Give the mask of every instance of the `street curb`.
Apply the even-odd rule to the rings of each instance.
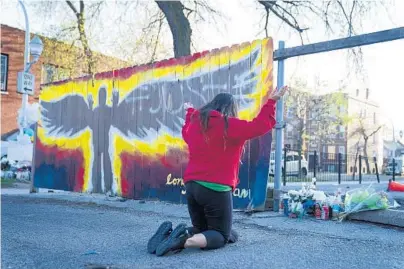
[[[369,222],[379,224],[395,226],[397,227],[404,228],[404,211],[390,209],[388,210],[366,211],[353,214],[349,216],[348,217],[349,220],[353,220]]]

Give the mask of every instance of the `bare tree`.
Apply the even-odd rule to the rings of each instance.
[[[290,131],[293,137],[288,137],[289,139],[293,139],[297,144],[295,149],[300,153],[306,150],[306,142],[311,141],[316,141],[319,148],[321,144],[331,143],[338,133],[337,128],[341,123],[340,114],[336,111],[339,103],[338,98],[341,93],[333,93],[320,95],[317,93],[321,92],[321,88],[313,89],[308,89],[306,81],[298,80],[292,84],[292,89],[286,97],[287,125],[288,134]],[[301,163],[299,160],[299,177],[301,172]]]
[[[174,56],[179,57],[189,55],[191,54],[191,36],[192,32],[190,24],[188,19],[184,13],[185,8],[183,4],[179,1],[155,1],[161,10],[163,12],[168,23],[173,37],[174,51]]]
[[[94,73],[94,60],[93,53],[90,47],[86,31],[85,24],[86,19],[85,18],[85,5],[83,0],[79,0],[79,8],[76,8],[74,4],[70,1],[66,0],[65,2],[74,14],[77,20],[76,22],[77,24],[77,29],[79,33],[79,38],[85,54],[85,59],[87,63],[87,73],[93,75]],[[98,9],[99,9],[102,2],[98,2],[93,4],[97,5]]]
[[[320,20],[324,25],[326,33],[331,33],[340,37],[349,37],[360,33],[362,25],[362,20],[370,11],[386,5],[380,0],[375,1],[345,0],[329,0],[325,1],[305,0],[300,1],[278,0],[268,0],[264,1],[258,1],[265,11],[265,20],[264,29],[267,37],[268,35],[268,23],[270,16],[274,16],[298,34],[303,45],[304,39],[303,34],[308,32],[312,29],[314,25],[310,25],[310,22],[314,24]],[[349,74],[353,68],[356,74],[363,74],[363,56],[362,49],[359,47],[349,49],[347,54],[348,64],[351,65],[347,69]],[[386,11],[386,8],[380,10]]]
[[[100,13],[105,2],[103,1],[71,1],[67,0],[62,2],[58,1],[49,1],[33,2],[29,3],[29,7],[35,9],[36,13],[45,18],[51,19],[57,13],[59,25],[48,25],[44,25],[43,29],[47,29],[45,33],[48,39],[53,40],[47,44],[50,48],[63,46],[66,53],[65,59],[69,58],[69,63],[65,67],[72,69],[78,69],[82,70],[81,66],[85,67],[83,71],[88,74],[92,75],[98,71],[97,66],[98,54],[93,51],[90,44],[90,36],[89,29],[92,29],[94,21],[99,18]],[[60,42],[70,42],[70,49]],[[72,61],[72,55],[76,55],[75,64],[70,63]],[[82,53],[77,53],[77,47],[82,48]],[[43,21],[46,24],[48,20]]]
[[[368,152],[368,145],[369,139],[376,135],[381,129],[382,129],[383,125],[376,125],[367,124],[366,121],[366,117],[365,119],[362,115],[356,119],[352,120],[357,122],[357,123],[352,132],[350,136],[351,138],[358,137],[358,142],[356,146],[357,151],[356,156],[360,151],[362,149],[363,153],[363,156],[365,160],[366,168],[368,174],[371,172],[370,167]],[[361,149],[359,141],[363,140],[363,144],[362,148]],[[355,161],[355,167],[356,165],[356,159]]]
[[[268,29],[268,20],[270,15],[275,16],[300,35],[303,43],[302,33],[311,29],[311,25],[304,25],[303,21],[305,17],[313,17],[321,19],[323,22],[327,31],[335,32],[337,28],[346,36],[351,36],[357,34],[361,26],[360,17],[367,13],[372,8],[380,4],[378,1],[361,1],[357,0],[349,1],[339,0],[317,1],[309,0],[299,1],[277,0],[268,0],[266,1],[258,1],[264,8],[266,12],[265,27],[266,34]]]
[[[193,0],[193,7],[187,6],[180,1],[155,1],[158,6],[163,13],[172,33],[174,49],[174,57],[186,56],[191,54],[192,38],[192,32],[190,19],[193,14],[195,22],[200,21],[200,20],[205,21],[205,16],[209,16],[215,20],[215,17],[221,16],[221,13],[214,9],[204,0]]]
[[[338,107],[340,104],[340,97],[342,93],[338,92],[320,95],[322,91],[320,88],[312,89],[308,89],[306,82],[299,80],[292,83],[292,89],[286,98],[286,108],[288,112],[288,125],[290,125],[296,135],[294,138],[297,142],[298,151],[304,149],[306,140],[314,139],[320,141],[323,143],[331,142],[337,133],[337,126],[342,125],[342,115],[338,112]]]

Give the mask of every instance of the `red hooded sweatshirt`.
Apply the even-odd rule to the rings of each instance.
[[[275,126],[275,101],[270,99],[264,104],[259,113],[252,121],[241,120],[237,118],[228,118],[228,125],[227,132],[225,132],[225,122],[222,114],[216,111],[210,111],[209,126],[205,133],[202,132],[202,127],[199,116],[199,111],[192,108],[187,109],[186,119],[182,131],[182,135],[189,148],[189,162],[183,177],[184,183],[195,180],[215,183],[230,186],[234,189],[239,182],[238,177],[240,161],[244,143],[248,140],[262,135],[270,131]]]

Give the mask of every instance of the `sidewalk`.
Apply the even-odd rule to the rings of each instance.
[[[145,269],[170,268],[268,268],[268,266],[280,269],[301,268],[372,268],[376,269],[383,268],[402,269],[404,265],[404,257],[397,255],[404,247],[404,234],[391,227],[382,227],[367,223],[322,221],[311,218],[297,219],[286,218],[281,214],[272,212],[258,213],[249,216],[240,212],[235,212],[233,226],[240,236],[239,242],[229,245],[222,249],[210,251],[186,250],[177,255],[170,255],[161,258],[146,253],[147,241],[162,221],[172,221],[174,225],[184,222],[189,225],[190,221],[186,206],[169,204],[161,202],[145,202],[130,200],[110,199],[103,195],[84,195],[65,193],[40,193],[29,195],[2,195],[2,248],[2,264],[8,268],[38,268],[38,264],[43,268],[86,268],[85,265],[92,264],[101,265],[97,268],[141,268]]]
[[[80,204],[92,204],[100,206],[104,206],[129,209],[146,212],[152,212],[164,215],[168,215],[180,218],[188,218],[188,213],[185,204],[174,204],[166,202],[124,199],[120,197],[108,197],[104,194],[90,194],[59,191],[51,191],[44,189],[40,189],[38,193],[29,194],[29,189],[18,188],[20,189],[7,188],[2,190],[2,195],[9,195],[51,200],[56,201],[62,201]],[[355,220],[379,224],[389,225],[404,228],[404,210],[382,210],[378,211],[363,212],[352,215],[350,219]],[[281,218],[290,223],[297,222],[311,223],[314,219],[309,218],[301,220],[289,220],[283,216],[281,212],[276,212],[270,211],[259,213],[255,213],[251,218],[242,212],[238,211],[235,215],[235,219],[254,219],[258,217],[260,221],[254,223],[258,225],[266,223],[263,219]],[[393,197],[401,204],[404,204],[404,193],[392,193]],[[321,222],[328,223],[341,224],[332,221]],[[347,221],[342,222],[347,224]]]

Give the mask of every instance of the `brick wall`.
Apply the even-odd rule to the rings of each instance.
[[[1,53],[8,55],[8,70],[7,93],[1,93],[1,135],[17,128],[18,128],[17,119],[16,120],[18,110],[21,106],[22,95],[17,93],[17,73],[23,69],[24,61],[25,31],[2,25],[1,26]],[[36,92],[39,92],[40,75],[41,71],[40,64],[36,64],[31,71],[36,77]],[[33,102],[36,100],[32,97],[30,97],[29,102]]]
[[[21,106],[22,95],[17,93],[17,73],[23,69],[25,38],[25,31],[1,24],[1,53],[8,55],[8,71],[7,94],[1,94],[1,133],[2,135],[18,128],[17,119],[18,110]],[[42,80],[42,64],[50,64],[71,70],[70,77],[76,77],[81,76],[86,71],[85,59],[82,50],[68,44],[41,36],[41,39],[44,45],[44,49],[39,61],[32,66],[30,72],[35,75],[35,91],[36,97],[29,97],[29,103],[38,102],[38,97]],[[108,71],[129,66],[127,62],[95,52],[94,56],[96,64],[95,68],[96,72]],[[31,33],[31,38],[34,36]]]

